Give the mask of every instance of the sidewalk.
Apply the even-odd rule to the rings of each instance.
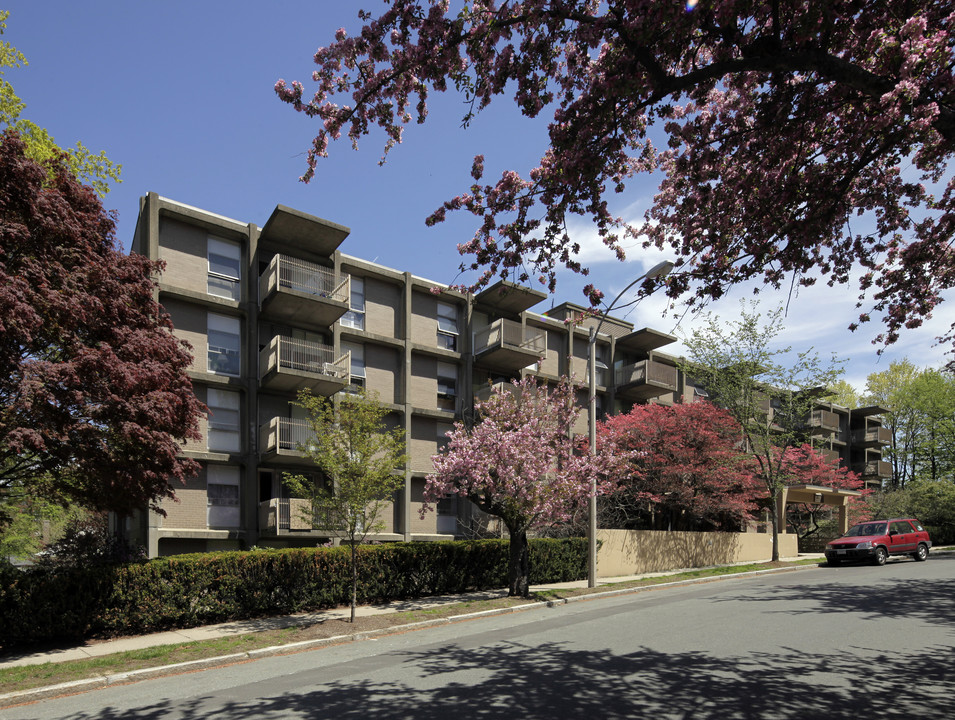
[[[0,656],[0,669],[12,667],[79,660],[152,647],[177,644],[325,622],[329,620],[348,618],[351,608],[340,607],[322,611],[229,622],[206,626],[168,631],[111,640],[67,648]],[[425,609],[464,602],[507,596],[506,588],[458,595],[435,596],[376,605],[356,606],[356,616],[368,616]],[[649,577],[664,577],[702,568],[692,568],[610,578],[598,578],[596,586],[601,587]],[[587,588],[587,580],[532,586],[532,591]],[[804,554],[796,558],[780,558],[785,561],[813,558],[823,559],[822,555]]]

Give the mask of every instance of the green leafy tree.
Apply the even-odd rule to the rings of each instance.
[[[0,130],[6,128],[15,129],[25,144],[27,157],[42,165],[46,165],[64,153],[68,164],[74,175],[86,184],[90,184],[100,196],[104,196],[110,191],[110,182],[120,183],[121,165],[115,164],[102,152],[95,154],[78,141],[75,148],[61,148],[47,131],[26,118],[20,117],[26,105],[15,91],[11,83],[5,79],[5,68],[16,68],[28,65],[25,56],[7,41],[0,41]],[[0,36],[5,32],[9,11],[0,11]]]
[[[299,393],[298,402],[306,411],[313,435],[309,443],[301,448],[320,470],[322,478],[285,474],[285,481],[292,493],[311,500],[306,519],[316,528],[335,532],[349,544],[351,572],[351,621],[354,621],[357,598],[357,546],[365,541],[368,535],[384,529],[382,513],[405,482],[396,472],[408,461],[404,452],[403,431],[399,428],[388,429],[384,420],[388,412],[375,395],[360,389],[355,393],[341,394],[337,399],[317,397],[306,391]]]
[[[42,498],[25,492],[15,492],[0,495],[0,563],[5,558],[27,559],[33,556],[49,543],[59,539],[70,522],[74,521],[85,514],[83,510],[73,505],[65,507]]]
[[[821,389],[828,388],[841,374],[841,364],[834,358],[826,364],[811,350],[794,354],[790,347],[774,348],[776,338],[782,329],[782,308],[769,312],[764,322],[754,304],[742,303],[738,319],[726,323],[708,313],[704,325],[693,332],[685,342],[689,358],[681,362],[682,371],[706,389],[712,402],[726,409],[740,425],[745,448],[758,465],[757,473],[765,488],[772,526],[772,560],[779,560],[777,496],[788,478],[787,450],[802,445],[806,437],[806,423]]]
[[[952,480],[955,473],[955,375],[934,369],[926,369],[914,380],[909,389],[909,398],[920,425],[920,432],[914,443],[914,460],[916,479],[933,481]]]
[[[917,479],[941,480],[945,478],[952,479],[955,468],[955,375],[935,369],[920,369],[905,359],[891,364],[888,370],[868,375],[865,402],[885,407],[884,421],[892,434],[892,442],[884,454],[893,464],[892,488],[902,488]]]
[[[862,395],[855,387],[843,379],[839,379],[829,388],[830,392],[828,400],[835,404],[851,409],[855,408],[862,407]]]

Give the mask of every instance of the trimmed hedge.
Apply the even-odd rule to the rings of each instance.
[[[33,568],[23,571],[0,568],[0,647],[51,640],[135,634],[348,605],[350,594],[349,551],[348,547],[212,553],[171,556],[135,564],[81,568]],[[477,541],[367,545],[358,548],[358,603],[365,604],[507,586],[508,541],[504,540]],[[586,576],[586,539],[531,539],[531,584],[576,580]]]

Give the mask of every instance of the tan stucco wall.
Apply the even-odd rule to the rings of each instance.
[[[768,561],[772,556],[772,535],[765,533],[709,533],[609,530],[598,530],[598,539],[601,543],[598,553],[597,577],[610,577],[741,562]],[[793,557],[798,554],[797,535],[780,533],[778,537],[780,557]]]

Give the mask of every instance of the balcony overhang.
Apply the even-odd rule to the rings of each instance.
[[[866,417],[878,415],[887,414],[889,410],[881,406],[877,406],[869,406],[862,408],[853,408],[850,413],[854,416]]]
[[[267,294],[262,303],[262,314],[264,318],[296,327],[328,328],[340,319],[349,309],[348,302],[279,286]]]
[[[623,336],[616,340],[616,346],[630,352],[644,352],[648,353],[659,348],[675,342],[679,339],[673,335],[649,328],[644,328]]]
[[[321,396],[330,396],[342,390],[347,384],[346,379],[331,373],[330,371],[317,368],[313,371],[282,366],[273,366],[262,374],[260,380],[261,386],[266,389],[279,392],[295,394],[302,390],[310,390],[313,394]]]
[[[336,223],[281,205],[277,205],[262,230],[259,241],[276,248],[294,247],[299,251],[305,251],[320,256],[327,257],[334,253],[350,233],[350,229]]]
[[[517,314],[532,307],[547,297],[546,293],[505,280],[501,280],[474,297],[477,304],[493,308],[498,311],[505,314]]]
[[[677,388],[675,383],[671,385],[657,382],[649,381],[651,382],[637,382],[622,386],[616,387],[616,395],[622,399],[630,401],[644,401],[670,393],[676,392]]]
[[[499,344],[485,348],[475,355],[475,363],[483,367],[510,372],[519,370],[537,362],[542,355],[539,351],[508,345]]]

